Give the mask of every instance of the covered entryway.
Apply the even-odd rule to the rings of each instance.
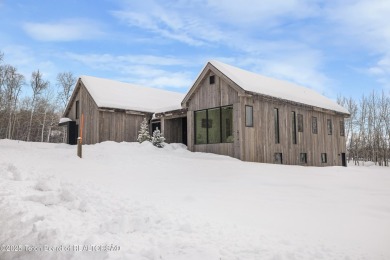
[[[65,138],[64,142],[68,144],[74,145],[77,144],[78,132],[78,126],[75,121],[67,121],[65,122],[59,123],[59,126],[63,126],[64,128]]]

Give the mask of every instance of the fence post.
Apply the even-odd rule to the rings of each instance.
[[[78,138],[77,139],[77,154],[81,159],[82,157],[82,142],[83,134],[84,118],[84,114],[82,113],[81,117],[81,121],[80,134]]]
[[[77,154],[81,159],[82,157],[82,139],[83,138],[79,137],[77,139]]]

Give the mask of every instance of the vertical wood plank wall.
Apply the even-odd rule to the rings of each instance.
[[[217,71],[208,71],[189,101],[187,114],[188,124],[188,149],[197,152],[208,152],[227,155],[246,161],[274,163],[274,153],[282,153],[283,159],[283,164],[300,165],[300,153],[307,153],[307,166],[321,166],[342,165],[341,156],[346,150],[345,137],[340,136],[340,121],[344,121],[344,116],[335,113],[314,111],[312,107],[289,103],[276,99],[268,99],[254,95],[250,97],[239,96],[237,91],[227,84]],[[233,121],[234,143],[228,144],[210,144],[196,145],[194,133],[194,111],[226,105],[233,105]],[[291,111],[303,115],[303,132],[297,132],[297,144],[292,143],[292,120]],[[274,108],[279,108],[280,143],[275,145]],[[253,127],[245,127],[245,105],[253,106]],[[318,119],[318,134],[312,134],[312,116]],[[327,119],[332,119],[333,134],[328,136],[327,129]],[[321,163],[321,153],[327,153],[327,163]],[[208,79],[211,74],[216,75],[214,84],[210,85]]]
[[[166,144],[167,143],[181,143],[183,139],[182,134],[182,119],[181,117],[179,118],[167,119],[163,119],[163,125],[162,123],[163,128],[162,130],[164,134]]]
[[[132,114],[126,114],[124,111],[114,112],[99,111],[97,106],[93,99],[81,82],[79,83],[81,85],[73,101],[70,109],[67,115],[65,116],[75,121],[77,125],[80,125],[81,114],[84,114],[83,144],[93,144],[105,141],[110,141],[123,142],[121,141],[133,142],[137,141],[138,133],[141,123],[145,116],[148,120],[151,116],[151,114],[140,115]],[[80,114],[79,119],[76,119],[75,111],[76,101],[79,101]]]
[[[143,115],[127,114],[124,112],[115,112],[99,111],[100,122],[99,125],[99,131],[100,135],[99,138],[99,142],[108,141],[113,141],[120,142],[124,141],[129,142],[137,142],[138,133],[139,129],[144,117],[149,118],[151,115]]]
[[[346,149],[344,136],[340,136],[340,121],[343,121],[343,116],[334,114],[315,111],[310,108],[302,106],[297,106],[280,102],[265,101],[260,98],[253,97],[245,99],[241,106],[249,105],[253,106],[254,123],[253,127],[244,127],[242,147],[245,149],[241,159],[248,161],[274,163],[274,153],[282,153],[283,159],[283,164],[300,165],[300,153],[307,153],[307,164],[302,165],[315,166],[321,166],[342,165],[341,157],[341,153],[345,153]],[[303,132],[297,132],[297,143],[293,145],[292,136],[292,111],[303,115]],[[279,119],[280,143],[275,145],[274,108],[278,108],[279,112]],[[317,123],[318,134],[312,134],[312,116],[317,117]],[[327,134],[327,119],[331,119],[333,132],[331,136]],[[321,163],[321,153],[327,153],[327,163]],[[244,112],[241,116],[245,118]]]
[[[231,105],[233,105],[233,113],[237,113],[239,99],[237,91],[228,86],[226,82],[222,81],[218,75],[215,75],[215,84],[209,84],[209,79],[210,74],[206,74],[205,79],[201,82],[201,86],[194,94],[189,104],[187,116],[187,129],[189,137],[188,140],[188,149],[197,152],[207,152],[231,156],[234,157],[239,158],[239,153],[237,149],[239,150],[239,140],[236,135],[233,143],[213,144],[194,145],[194,122],[193,111],[210,108]],[[238,120],[233,119],[233,130],[235,134],[239,128]]]

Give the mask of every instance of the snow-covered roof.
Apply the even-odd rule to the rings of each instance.
[[[65,123],[71,121],[73,121],[69,118],[65,118],[67,117],[63,118],[65,117],[61,118],[60,119],[59,124]]]
[[[127,83],[106,79],[89,76],[81,76],[80,78],[86,88],[96,103],[98,107],[110,108],[148,112],[161,112],[179,109],[181,109],[181,102],[184,97],[184,94],[160,89],[145,87]]]
[[[340,113],[349,114],[348,110],[339,105],[335,102],[311,89],[293,84],[293,83],[288,82],[267,77],[251,72],[223,63],[219,61],[212,60],[208,62],[243,89],[247,91],[270,96],[296,102],[303,104],[335,111]]]

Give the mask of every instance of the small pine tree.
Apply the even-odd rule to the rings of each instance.
[[[157,147],[162,148],[164,147],[164,143],[165,139],[162,134],[158,128],[158,126],[154,132],[153,131],[152,144]]]
[[[146,119],[147,118],[144,118],[141,124],[137,140],[140,144],[141,143],[145,141],[150,141],[151,139],[150,135],[149,134],[149,128],[148,123]]]

